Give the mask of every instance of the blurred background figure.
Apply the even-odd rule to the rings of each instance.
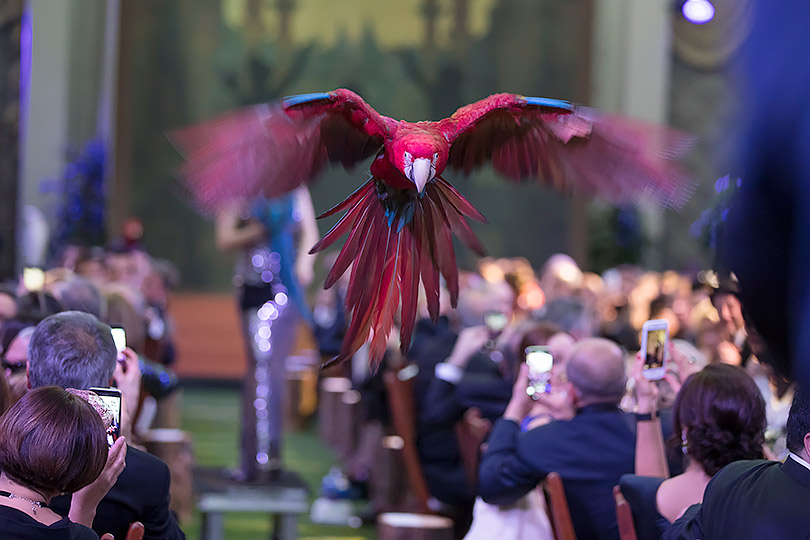
[[[303,187],[294,193],[273,200],[259,199],[248,205],[234,205],[217,215],[216,228],[217,245],[222,251],[238,251],[234,279],[249,365],[243,384],[242,393],[241,463],[237,478],[251,482],[261,475],[273,477],[278,475],[282,467],[282,409],[286,360],[292,351],[300,321],[310,319],[302,288],[312,281],[314,258],[307,252],[317,239],[317,230],[309,192]]]

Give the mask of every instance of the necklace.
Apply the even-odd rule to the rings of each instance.
[[[38,501],[24,497],[16,495],[12,493],[5,491],[0,490],[0,496],[6,497],[10,499],[17,499],[25,501],[32,505],[32,512],[35,516],[37,514],[36,509],[39,508],[48,508],[48,505],[44,502]]]

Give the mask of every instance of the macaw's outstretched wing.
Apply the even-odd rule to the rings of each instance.
[[[601,195],[615,202],[635,201],[646,196],[668,207],[679,207],[688,199],[695,181],[673,161],[691,146],[693,138],[678,131],[583,107],[564,101],[507,94],[498,94],[458,109],[451,117],[440,122],[440,127],[452,144],[447,165],[466,173],[490,161],[496,170],[510,179],[519,180],[535,178],[562,191]]]
[[[400,348],[403,355],[407,354],[417,314],[418,288],[421,280],[425,291],[428,310],[433,321],[438,320],[440,273],[446,280],[453,308],[458,296],[458,277],[452,240],[453,232],[466,241],[467,219],[485,220],[449,183],[440,178],[428,184],[421,196],[414,190],[401,190],[390,186],[373,177],[349,197],[324,215],[346,210],[345,214],[313,248],[312,252],[323,250],[348,232],[348,236],[323,286],[328,289],[353,264],[345,303],[351,311],[351,321],[338,356],[326,365],[347,360],[368,341],[371,367],[378,365],[384,354],[396,315],[400,312]],[[473,247],[483,255],[480,245],[475,241]]]
[[[273,197],[292,190],[316,177],[327,161],[350,168],[380,149],[390,120],[380,115],[353,92],[339,88],[333,92],[292,96],[279,101],[236,110],[204,123],[177,130],[169,134],[169,138],[187,160],[180,170],[187,186],[203,211],[213,213],[234,199],[251,199],[259,195]]]

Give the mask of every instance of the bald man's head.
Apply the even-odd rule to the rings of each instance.
[[[613,342],[602,338],[590,338],[578,342],[571,350],[566,369],[569,381],[580,391],[582,404],[597,403],[601,402],[618,404],[624,395],[626,384],[626,373],[624,356],[620,347]]]

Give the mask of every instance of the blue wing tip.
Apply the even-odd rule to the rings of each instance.
[[[559,108],[564,109],[569,111],[573,111],[574,106],[571,102],[567,101],[547,98],[533,97],[525,97],[527,104],[544,107]]]
[[[283,105],[285,108],[305,103],[327,99],[328,99],[332,96],[328,93],[311,93],[288,96],[283,99]]]

